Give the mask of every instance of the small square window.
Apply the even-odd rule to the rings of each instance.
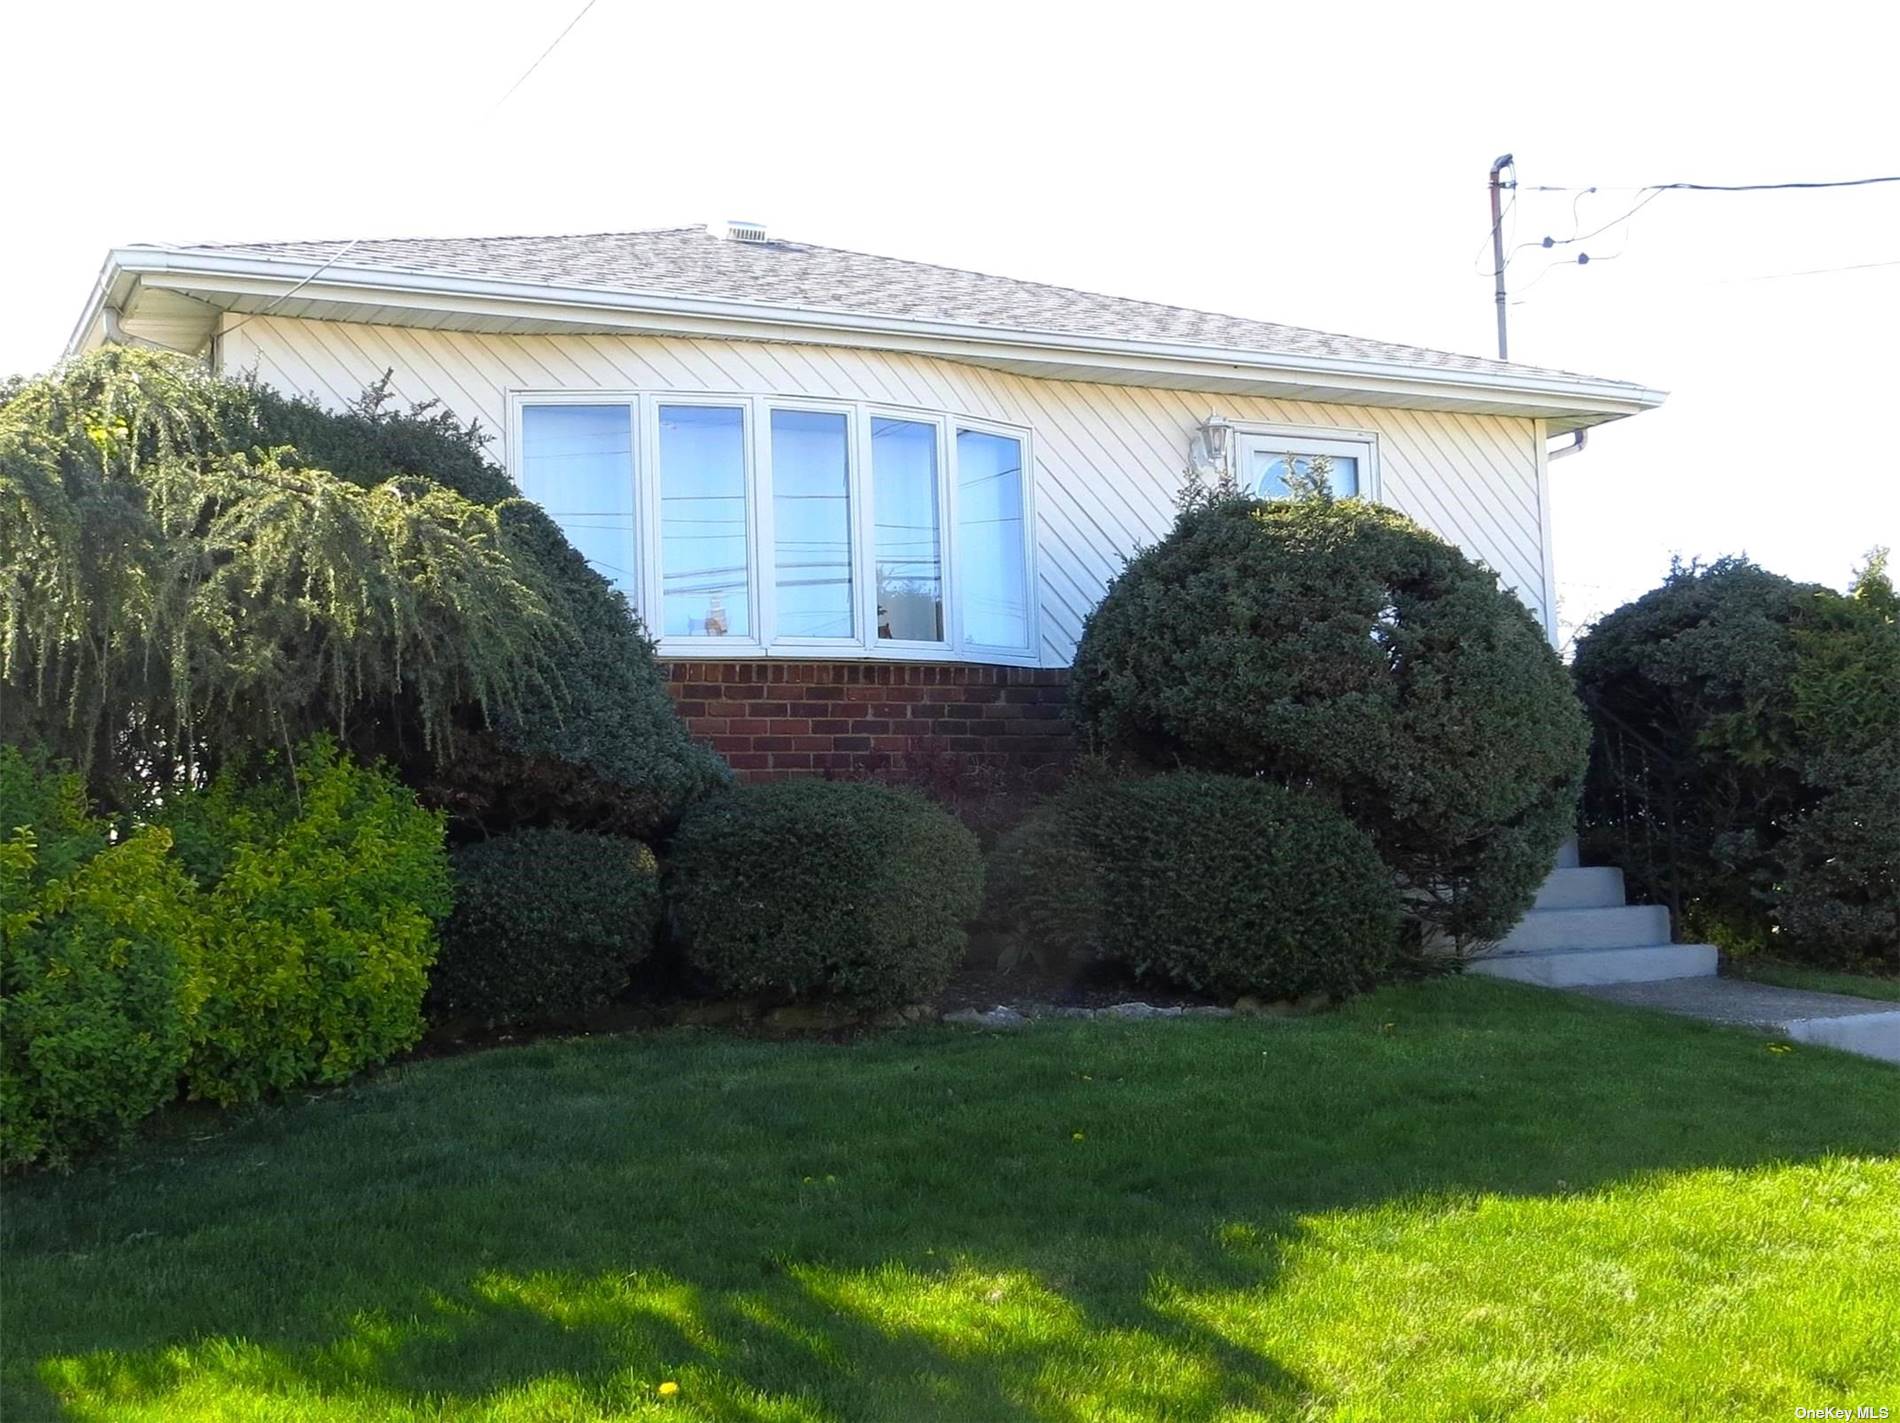
[[[1317,480],[1336,498],[1369,497],[1372,448],[1370,441],[1321,439],[1264,432],[1242,432],[1237,442],[1235,476],[1241,492],[1249,497],[1270,499],[1290,497],[1296,489]]]

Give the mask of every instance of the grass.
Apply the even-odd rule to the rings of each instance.
[[[1016,1037],[926,1028],[844,1046],[743,1040],[690,1030],[535,1045],[422,1063],[327,1097],[239,1118],[192,1117],[112,1163],[9,1186],[5,1224],[4,1417],[98,1420],[986,1420],[1770,1417],[1821,1404],[1900,1404],[1900,1072],[1874,1063],[1512,985],[1457,979],[1386,991],[1318,1019],[1043,1025]]]
[[[1728,960],[1726,971],[1732,976],[1775,986],[1842,994],[1889,1001],[1900,1001],[1900,978],[1820,969],[1771,959],[1748,957]]]

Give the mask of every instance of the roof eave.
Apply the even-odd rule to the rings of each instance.
[[[136,282],[157,288],[226,298],[238,309],[288,300],[335,306],[383,306],[484,318],[652,332],[868,346],[970,360],[1046,364],[1054,371],[1086,369],[1178,378],[1189,388],[1221,389],[1238,383],[1276,381],[1337,391],[1337,400],[1377,394],[1384,403],[1403,396],[1518,407],[1568,430],[1623,417],[1661,404],[1665,393],[1625,382],[1254,351],[1188,343],[1139,341],[697,297],[665,292],[623,292],[471,278],[442,274],[292,262],[153,247],[114,249],[72,339],[82,343],[101,306]]]

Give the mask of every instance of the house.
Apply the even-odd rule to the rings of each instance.
[[[1223,468],[1265,495],[1320,456],[1334,488],[1395,506],[1486,562],[1554,634],[1549,482],[1552,440],[1658,405],[1661,394],[1636,385],[779,240],[754,224],[574,236],[137,246],[112,251],[71,341],[76,351],[110,340],[147,341],[340,407],[388,371],[399,398],[436,401],[497,435],[496,457],[646,617],[686,719],[744,774],[873,769],[898,757],[942,751],[1033,767],[1061,757],[1063,681],[1086,616],[1126,557],[1167,530],[1187,469]]]

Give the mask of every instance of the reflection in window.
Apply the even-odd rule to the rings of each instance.
[[[636,595],[634,497],[630,408],[626,405],[551,404],[528,406],[522,410],[520,480],[523,495],[541,505],[591,565],[631,599]]]
[[[749,636],[749,552],[743,412],[738,408],[662,405],[658,412],[662,602],[662,629],[668,636]]]
[[[943,599],[937,465],[937,426],[924,422],[872,417],[872,511],[875,519],[874,562],[877,603],[877,636],[883,640],[937,642],[944,640]]]
[[[1334,454],[1294,454],[1255,450],[1252,459],[1252,493],[1259,498],[1286,498],[1293,492],[1288,482],[1289,460],[1296,482],[1311,481],[1316,475],[1324,482],[1333,496],[1340,498],[1354,497],[1359,493],[1358,460],[1350,456]]]
[[[847,416],[835,413],[776,408],[770,413],[777,625],[779,633],[791,637],[849,638],[854,631]]]
[[[1022,443],[1013,438],[981,431],[957,431],[957,578],[964,640],[972,644],[1009,649],[1025,648],[1029,641],[1029,616],[1023,520]]]

